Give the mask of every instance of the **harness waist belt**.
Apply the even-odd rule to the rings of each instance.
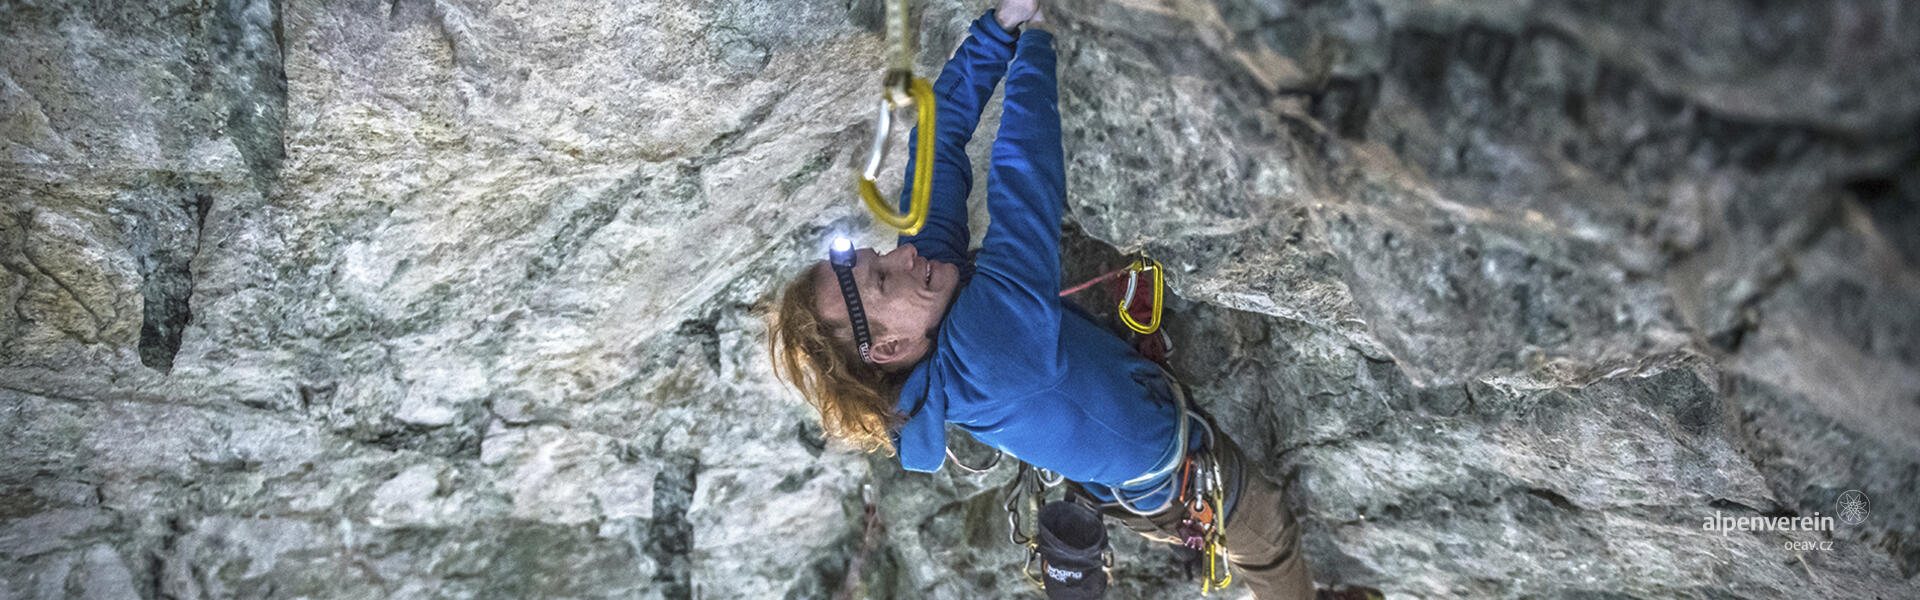
[[[1122,483],[1119,488],[1135,488],[1152,482],[1160,478],[1171,474],[1183,462],[1188,446],[1190,424],[1188,399],[1176,380],[1163,367],[1162,372],[1175,401],[1176,413],[1178,420],[1176,437],[1171,447],[1165,452],[1158,466],[1139,476]]]

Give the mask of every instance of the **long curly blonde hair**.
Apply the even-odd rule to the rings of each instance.
[[[795,388],[819,413],[826,436],[866,451],[886,450],[890,455],[894,450],[890,434],[907,420],[895,408],[906,373],[891,373],[861,359],[854,344],[850,324],[830,322],[821,317],[815,291],[828,270],[820,262],[809,266],[785,286],[773,312],[768,315],[768,346],[776,376]]]

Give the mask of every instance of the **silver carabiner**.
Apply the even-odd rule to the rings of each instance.
[[[1039,487],[1038,474],[1033,471],[1036,469],[1025,463],[1021,463],[1020,467],[1002,505],[1006,513],[1009,526],[1009,541],[1016,545],[1027,545],[1036,541],[1038,520],[1036,512],[1036,533],[1034,537],[1020,532],[1020,520],[1017,504],[1033,496],[1035,491],[1045,489]],[[1035,510],[1039,508],[1036,503]]]
[[[1143,273],[1157,269],[1157,263],[1150,263],[1137,259],[1134,263],[1140,267],[1136,269],[1129,267],[1126,291],[1119,304],[1119,311],[1127,310],[1136,291],[1139,278]]]
[[[888,100],[882,99],[879,103],[878,117],[876,121],[875,134],[868,160],[863,173],[866,180],[877,180],[879,170],[889,145],[892,105]]]
[[[1017,513],[1010,511],[1008,512],[1009,532],[1009,540],[1011,544],[1023,546],[1029,544],[1034,539],[1019,533]]]
[[[1058,485],[1064,481],[1064,476],[1058,473],[1045,469],[1035,467],[1038,474],[1039,482],[1043,489],[1050,489]]]

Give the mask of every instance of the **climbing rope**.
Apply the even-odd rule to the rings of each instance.
[[[878,513],[874,489],[871,483],[862,485],[862,495],[864,519],[864,530],[860,552],[850,559],[845,578],[842,584],[842,588],[837,596],[838,600],[853,600],[861,582],[861,571],[866,560],[884,532],[885,526]]]
[[[892,48],[885,76],[871,152],[864,169],[858,175],[856,185],[866,205],[879,221],[907,235],[916,235],[925,223],[930,192],[937,111],[932,87],[925,79],[914,76],[912,71],[916,54],[907,0],[891,0],[887,6],[887,34]],[[876,179],[887,151],[893,111],[909,107],[917,107],[918,117],[913,172],[909,174],[912,192],[908,212],[896,211],[878,189]]]

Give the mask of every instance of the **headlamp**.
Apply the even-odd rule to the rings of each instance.
[[[834,272],[845,301],[850,322],[860,355],[865,362],[873,362],[870,355],[871,337],[863,307],[855,282],[852,270],[855,264],[856,253],[852,248],[851,241],[844,237],[836,237],[832,243],[829,254],[829,263]]]

